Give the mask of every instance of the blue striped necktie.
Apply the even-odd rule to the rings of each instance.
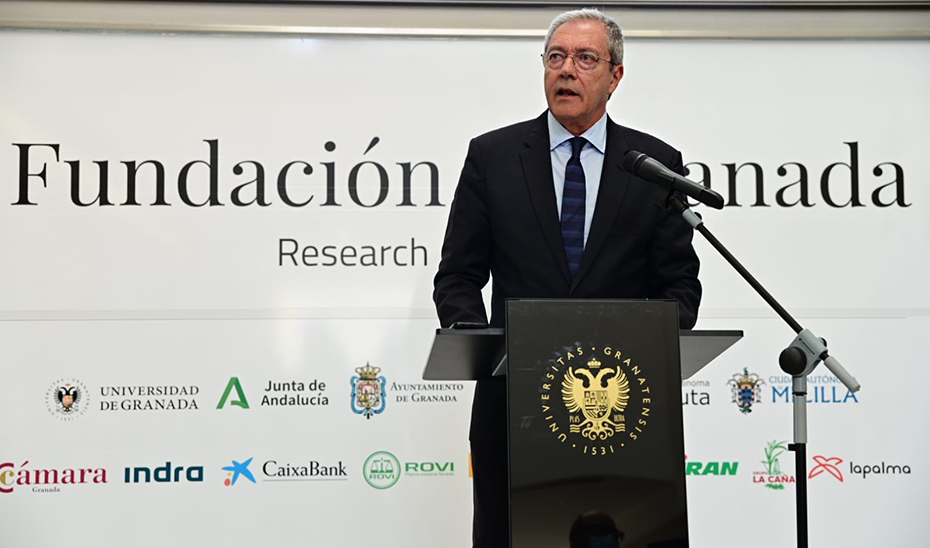
[[[573,279],[579,267],[584,249],[585,209],[585,200],[586,196],[584,171],[580,159],[581,150],[587,141],[582,137],[575,137],[569,140],[572,148],[572,154],[566,165],[562,200],[561,217],[561,229],[563,241],[570,272]]]

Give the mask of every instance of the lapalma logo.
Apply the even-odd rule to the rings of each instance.
[[[848,472],[845,476],[840,466],[845,460],[838,457],[827,457],[819,455],[813,457],[815,464],[811,469],[808,477],[812,479],[816,477],[824,477],[825,472],[843,484],[848,479],[861,479],[866,480],[876,476],[885,475],[911,475],[911,467],[907,465],[888,464],[883,461],[878,464],[865,465],[857,464],[850,459]]]
[[[33,493],[55,493],[60,492],[60,486],[107,483],[107,471],[102,468],[66,468],[62,469],[52,468],[44,468],[38,469],[29,467],[29,461],[25,461],[19,467],[12,462],[0,463],[0,493],[12,493],[17,486],[30,486]]]
[[[69,421],[81,415],[89,408],[90,400],[90,394],[86,387],[78,380],[73,378],[58,379],[50,386],[46,394],[46,404],[49,412],[60,419]]]
[[[833,457],[827,457],[819,455],[812,457],[816,464],[815,466],[811,468],[808,478],[812,479],[826,473],[835,478],[840,482],[844,482],[844,478],[839,466],[843,462],[843,458]]]
[[[238,377],[230,377],[230,378],[220,399],[217,405],[216,409],[223,409],[227,404],[239,407],[243,409],[248,409],[250,408],[246,397]],[[235,399],[229,399],[234,390],[236,394]]]
[[[250,458],[240,463],[240,462],[233,460],[230,466],[223,467],[222,470],[227,471],[227,476],[224,482],[224,486],[235,486],[239,478],[243,477],[252,483],[256,483],[255,477],[249,468],[254,458]]]

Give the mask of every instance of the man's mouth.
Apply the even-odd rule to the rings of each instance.
[[[578,96],[578,94],[573,91],[569,89],[562,88],[557,91],[557,96],[564,97],[574,96]]]

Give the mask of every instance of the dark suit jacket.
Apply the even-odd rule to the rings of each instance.
[[[456,321],[486,322],[486,314],[480,291],[492,277],[491,326],[503,327],[506,298],[586,298],[677,299],[681,328],[694,326],[701,294],[698,278],[699,263],[691,243],[693,231],[677,212],[654,206],[655,186],[630,174],[621,166],[625,154],[632,149],[643,153],[682,173],[681,153],[654,137],[608,121],[605,157],[594,216],[576,279],[571,279],[562,241],[551,166],[546,113],[535,119],[496,130],[472,139],[451,209],[438,272],[434,281],[434,299],[442,326],[449,326]],[[496,452],[504,449],[504,389],[500,380],[479,381],[472,413],[472,451],[491,444]],[[495,422],[501,428],[484,426]]]

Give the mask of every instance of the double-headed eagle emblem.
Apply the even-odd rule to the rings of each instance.
[[[618,366],[616,370],[610,368],[600,369],[601,363],[595,359],[588,362],[588,368],[568,369],[562,382],[562,396],[567,409],[571,413],[581,412],[585,420],[577,424],[570,425],[570,432],[579,433],[591,440],[606,440],[616,432],[623,431],[625,426],[622,422],[622,418],[618,421],[611,420],[611,413],[622,413],[628,404],[630,388],[626,375]]]

